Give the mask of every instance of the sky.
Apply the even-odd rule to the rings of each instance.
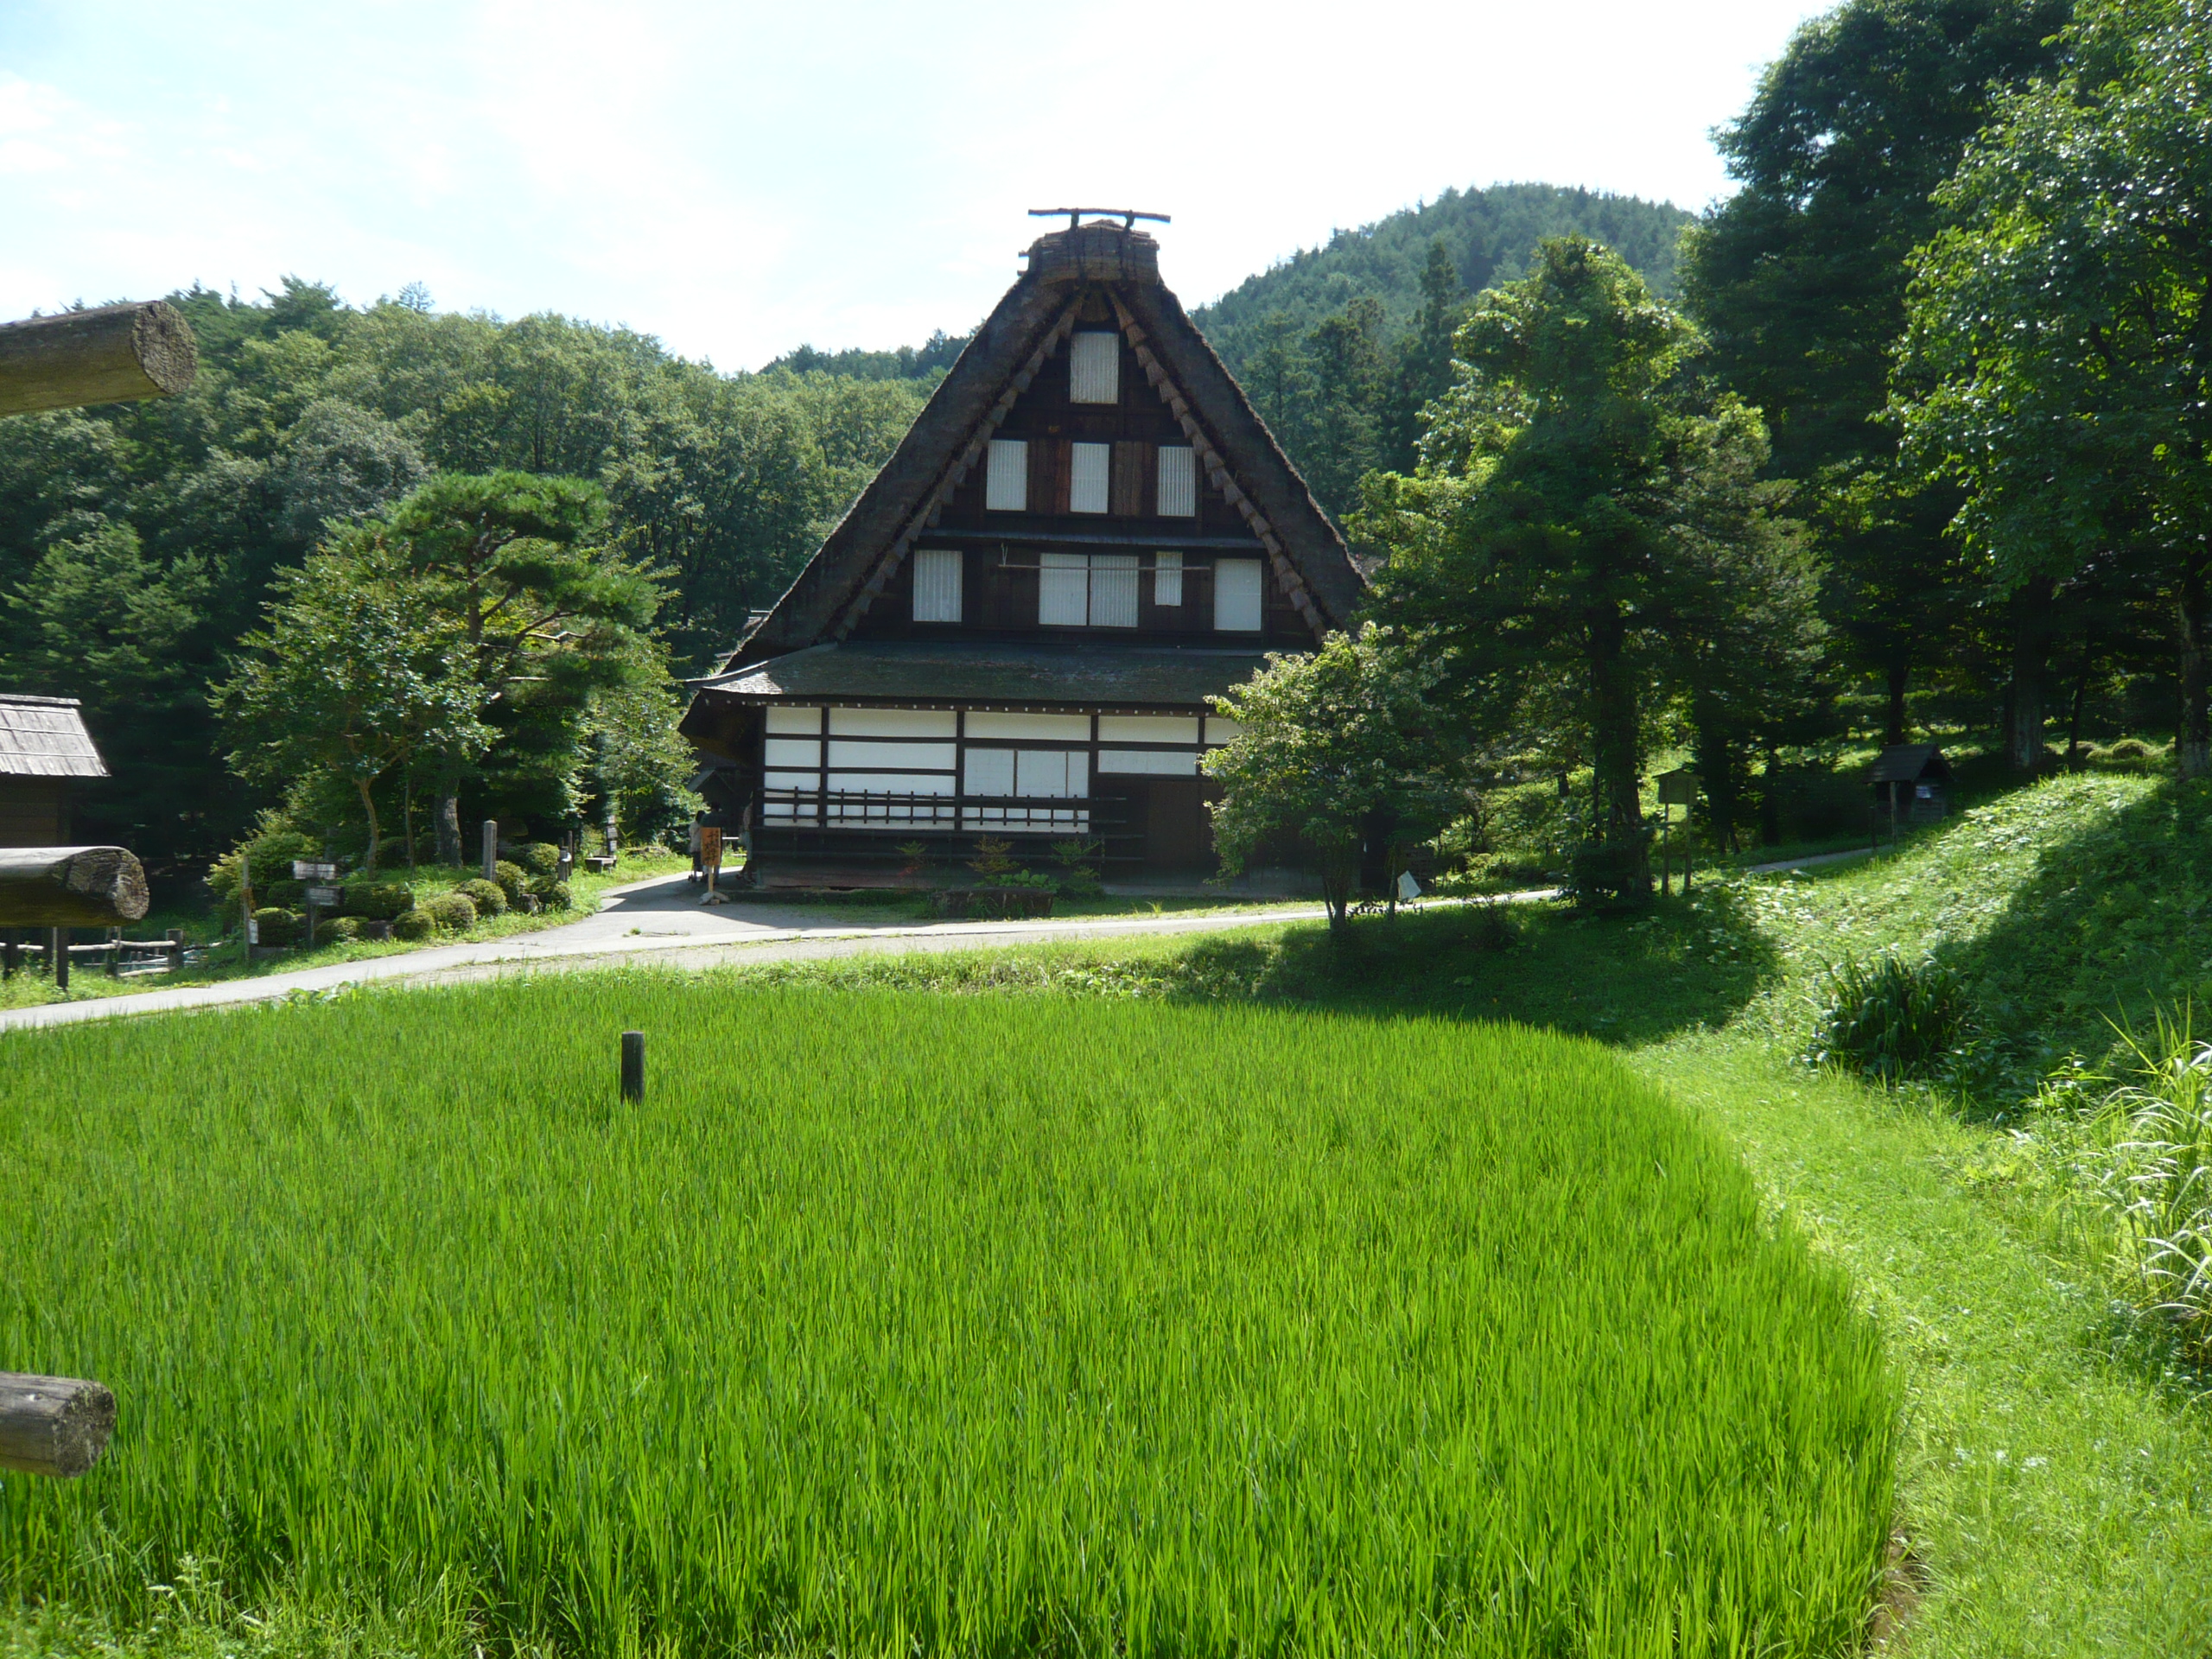
[[[622,0],[284,1],[0,0],[0,321],[71,302],[149,297],[195,283],[251,296],[290,274],[329,283],[355,303],[422,283],[439,309],[558,313],[636,328],[726,370],[753,367],[795,346],[887,347],[972,327],[1018,272],[1017,255],[1041,227],[1025,210],[1071,204],[1161,211],[1162,275],[1193,306],[1298,250],[1451,188],[1531,180],[1707,206],[1731,188],[1711,141],[1813,6],[1798,0],[1462,0],[1461,4],[1131,0],[1080,8],[1025,0],[917,3],[624,3]]]

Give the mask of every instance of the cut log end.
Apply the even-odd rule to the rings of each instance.
[[[149,906],[149,893],[142,865],[130,851],[119,847],[0,848],[0,926],[105,926],[143,918]]]
[[[0,1469],[66,1479],[82,1475],[98,1462],[112,1434],[118,1414],[114,1394],[96,1381],[0,1372]]]
[[[0,326],[0,416],[171,396],[190,385],[196,373],[196,346],[187,320],[164,302],[154,301],[64,313]]]

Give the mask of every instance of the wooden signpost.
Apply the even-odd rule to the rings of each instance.
[[[1672,807],[1679,805],[1688,809],[1695,805],[1701,779],[1698,773],[1684,767],[1661,774],[1657,779],[1658,798],[1662,808],[1662,895],[1669,894],[1672,858]],[[1682,890],[1687,895],[1691,887],[1690,850],[1686,832],[1682,848]],[[1686,810],[1684,830],[1689,827]]]
[[[0,416],[169,396],[186,389],[197,373],[196,343],[182,315],[157,300],[75,311],[0,326]],[[42,926],[50,929],[48,951],[57,988],[67,988],[69,961],[68,929],[79,926],[111,927],[144,916],[149,899],[143,869],[131,852],[117,847],[0,848],[0,927]],[[116,1421],[116,1396],[99,1382],[0,1371],[0,1469],[67,1479],[82,1474],[99,1461]]]

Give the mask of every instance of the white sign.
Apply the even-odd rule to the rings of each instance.
[[[305,892],[305,901],[308,905],[322,909],[337,909],[342,902],[342,891],[335,887],[308,887]]]
[[[249,917],[245,922],[247,942],[250,946],[257,946],[259,943],[257,921]]]
[[[331,862],[295,860],[292,864],[292,875],[296,881],[327,880],[335,877],[337,871],[335,864]]]
[[[1398,897],[1401,902],[1411,902],[1421,897],[1421,889],[1418,881],[1410,871],[1401,873],[1397,884]]]

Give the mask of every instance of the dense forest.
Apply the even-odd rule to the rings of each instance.
[[[606,493],[609,540],[655,575],[658,632],[672,671],[700,671],[741,632],[748,607],[767,604],[902,435],[925,397],[926,380],[785,368],[728,377],[672,356],[649,337],[546,315],[514,320],[435,313],[418,292],[356,308],[315,283],[287,281],[281,292],[250,301],[200,289],[174,296],[200,341],[200,374],[181,398],[0,421],[0,686],[80,697],[115,776],[84,799],[85,832],[118,838],[156,858],[219,851],[282,786],[246,787],[226,761],[238,740],[219,728],[209,697],[272,596],[271,583],[336,530],[378,513],[437,474],[517,471],[592,480]],[[572,794],[594,735],[588,718],[544,764]]]

